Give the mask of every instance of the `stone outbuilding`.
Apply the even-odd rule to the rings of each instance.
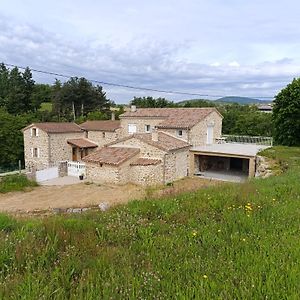
[[[128,182],[145,185],[151,185],[162,184],[182,178],[188,175],[189,163],[188,157],[190,145],[184,141],[175,138],[163,132],[157,132],[150,134],[135,134],[116,141],[95,152],[83,159],[87,164],[87,178],[93,181],[102,182],[124,183]],[[121,161],[121,154],[126,157],[126,161]],[[116,164],[112,163],[115,159],[119,162]],[[128,154],[136,154],[131,156]],[[108,167],[105,165],[111,165]]]

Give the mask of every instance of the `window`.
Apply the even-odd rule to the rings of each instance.
[[[183,130],[177,130],[177,136],[182,137],[183,135]]]
[[[102,132],[102,138],[105,138],[106,137],[106,133],[104,132]]]
[[[38,128],[31,128],[31,137],[37,137],[38,135]]]
[[[128,124],[128,132],[129,134],[133,134],[137,132],[137,129],[136,124]]]
[[[150,131],[151,133],[151,126],[149,125],[145,125],[145,132],[149,133]]]
[[[31,156],[37,158],[39,158],[40,154],[39,148],[31,148]]]

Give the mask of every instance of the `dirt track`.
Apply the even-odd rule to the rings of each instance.
[[[13,192],[5,194],[0,194],[0,212],[20,213],[38,211],[43,211],[50,210],[54,208],[88,207],[98,205],[102,202],[106,202],[112,205],[122,203],[126,203],[131,200],[138,199],[144,199],[147,194],[145,188],[133,185],[117,186],[101,185],[101,186],[93,184],[88,185],[83,183],[78,184],[63,186],[41,186],[25,192]],[[171,187],[155,190],[153,196],[165,196],[179,193],[186,191],[196,190],[201,188],[216,184],[216,182],[195,178],[187,178],[176,183]]]

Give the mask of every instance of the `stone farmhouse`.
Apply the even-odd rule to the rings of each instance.
[[[224,176],[236,176],[245,178],[255,174],[255,162],[256,154],[263,147],[255,145],[225,143],[222,137],[222,115],[214,108],[137,108],[133,105],[130,110],[120,116],[120,121],[113,120],[105,121],[88,121],[79,125],[72,123],[34,123],[23,129],[25,153],[25,163],[27,171],[46,174],[48,169],[57,168],[62,162],[67,161],[69,166],[73,162],[77,162],[83,166],[84,173],[87,179],[94,182],[119,184],[132,183],[146,185],[166,184],[187,176],[199,175],[212,177],[218,173]]]

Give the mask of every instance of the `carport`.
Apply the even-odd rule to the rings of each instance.
[[[268,147],[264,146],[251,144],[224,143],[222,144],[215,144],[195,147],[190,150],[190,175],[202,176],[206,178],[211,178],[229,181],[243,181],[250,177],[255,177],[256,166],[255,163],[257,153]]]

